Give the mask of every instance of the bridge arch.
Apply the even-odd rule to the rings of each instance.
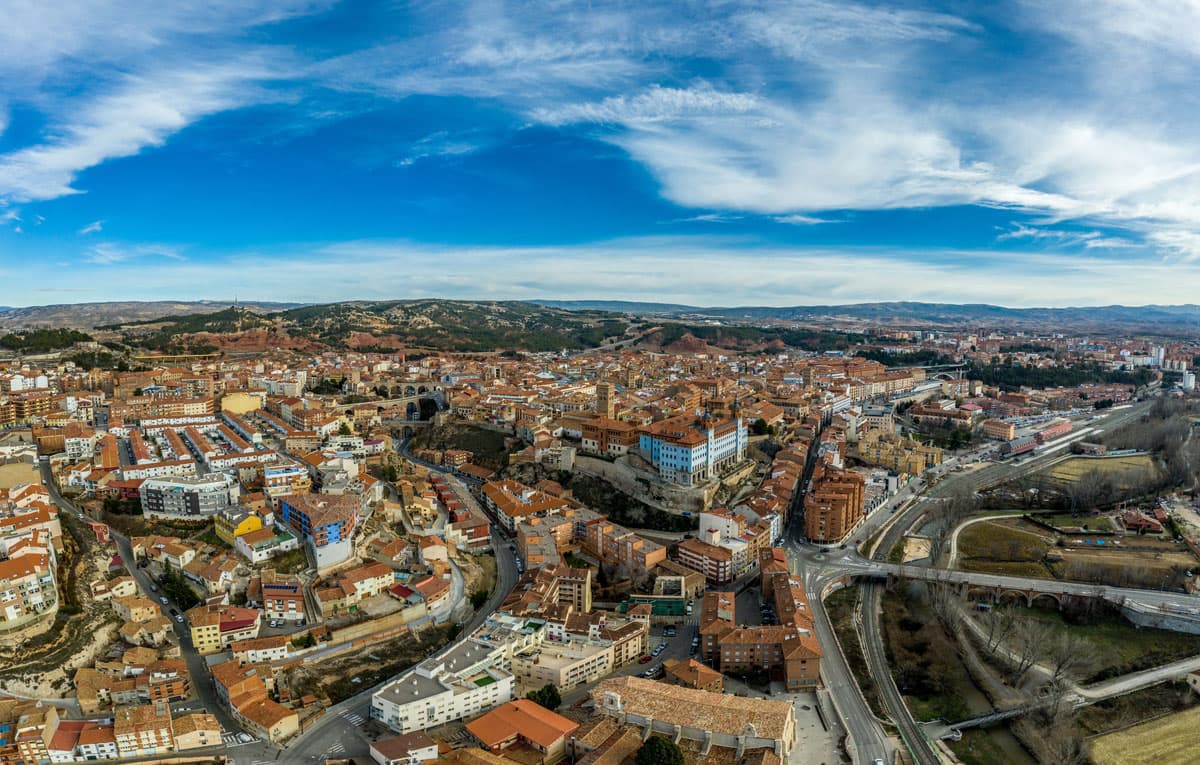
[[[1048,607],[1052,603],[1054,608],[1061,611],[1063,607],[1062,597],[1054,593],[1034,593],[1029,599],[1029,607],[1044,606]]]

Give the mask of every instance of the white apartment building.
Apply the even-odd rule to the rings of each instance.
[[[542,643],[546,624],[540,620],[517,617],[501,612],[491,617],[469,637],[442,656],[429,658],[373,695],[371,717],[402,733],[425,729],[481,713],[512,700],[514,691],[513,661],[517,654],[537,649]]]

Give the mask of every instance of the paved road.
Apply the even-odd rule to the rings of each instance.
[[[890,672],[882,640],[867,639],[863,647],[872,678],[880,691],[882,701],[889,715],[896,724],[907,747],[918,763],[925,765],[940,765],[940,759],[907,708]],[[882,630],[879,619],[882,586],[875,581],[862,585],[862,606],[863,633],[869,636],[882,635]]]
[[[243,730],[218,701],[206,660],[195,650],[190,638],[190,631],[185,623],[178,623],[169,612],[173,604],[161,604],[159,599],[162,593],[151,588],[151,580],[144,570],[137,568],[129,539],[114,529],[110,529],[110,533],[129,572],[137,583],[141,594],[158,603],[163,616],[170,621],[183,657],[187,663],[194,691],[202,705],[216,715],[225,731],[237,733]],[[76,507],[61,495],[51,473],[48,461],[41,461],[40,465],[43,481],[53,501],[60,510],[77,518],[85,519]]]

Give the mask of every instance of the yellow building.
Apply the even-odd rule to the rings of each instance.
[[[233,546],[236,538],[250,532],[263,529],[262,519],[259,514],[240,506],[230,506],[223,509],[214,516],[214,529],[218,537],[228,545]]]
[[[198,653],[202,655],[214,654],[221,651],[220,614],[215,611],[210,611],[201,605],[189,610],[186,614],[188,621],[192,643]]]
[[[943,459],[942,449],[880,430],[870,429],[861,437],[856,445],[858,455],[867,462],[889,468],[898,472],[917,476],[925,470],[941,463]]]
[[[261,409],[263,405],[263,397],[262,393],[242,392],[227,393],[221,398],[220,405],[221,411],[236,414],[243,414]]]

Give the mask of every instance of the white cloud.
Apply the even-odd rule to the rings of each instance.
[[[130,244],[109,242],[103,242],[90,246],[85,255],[85,260],[90,263],[103,266],[108,266],[149,257],[159,258],[177,262],[185,260],[179,247],[167,244],[151,243]],[[145,263],[139,263],[139,268],[146,267]]]
[[[98,220],[90,223],[79,229],[77,233],[81,236],[99,232],[102,230],[104,221]]]
[[[693,117],[706,117],[747,114],[758,110],[761,106],[758,98],[752,94],[719,92],[706,83],[695,87],[684,89],[652,86],[647,90],[633,96],[614,96],[593,104],[585,103],[534,109],[530,114],[535,120],[555,125],[583,122],[598,123],[614,123],[628,126],[670,121]]]
[[[813,216],[799,214],[778,215],[772,219],[776,222],[792,225],[807,226],[842,222],[834,220]]]
[[[755,247],[741,238],[659,237],[601,242],[589,245],[533,247],[440,247],[403,242],[357,241],[308,246],[285,253],[241,252],[209,258],[166,262],[162,258],[179,257],[179,248],[161,245],[108,245],[91,249],[94,261],[63,275],[60,286],[96,288],[107,299],[137,299],[149,294],[178,299],[215,298],[230,294],[228,275],[234,263],[241,283],[256,285],[254,298],[322,302],[349,299],[385,299],[423,297],[499,299],[624,297],[633,300],[671,301],[704,305],[796,305],[898,300],[964,303],[983,302],[1014,306],[1095,305],[1136,302],[1191,303],[1200,285],[1200,265],[1044,253],[886,250],[877,248]],[[12,283],[15,295],[44,281],[41,276],[20,273]]]
[[[110,159],[131,156],[148,147],[161,145],[168,137],[203,116],[252,103],[282,97],[258,85],[276,71],[265,56],[252,55],[234,62],[161,71],[142,76],[128,76],[118,87],[83,104],[58,126],[47,142],[0,155],[0,201],[19,202],[50,199],[79,192],[72,185],[78,173]]]

